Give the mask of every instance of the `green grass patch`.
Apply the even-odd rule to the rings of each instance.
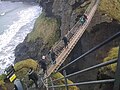
[[[38,70],[38,66],[39,66],[37,62],[36,61],[31,59],[26,59],[28,60],[19,61],[21,62],[16,63],[14,67],[16,72],[17,77],[21,79],[24,77],[25,77],[25,76],[28,72],[30,68],[32,68],[37,71]]]
[[[52,76],[53,81],[54,80],[60,78],[60,77],[64,77],[61,73],[57,73],[53,75]],[[54,83],[54,84],[59,85],[63,85],[65,82],[65,80],[63,79],[61,80],[60,80]],[[76,86],[69,86],[69,90],[78,90],[80,89]],[[66,88],[64,87],[60,87],[62,88],[57,88],[54,90],[66,90]],[[73,82],[72,81],[67,79],[67,83],[69,84],[73,84]]]
[[[37,19],[35,23],[33,31],[29,34],[28,35],[27,41],[29,42],[30,41],[34,41],[38,38],[42,38],[45,44],[46,44],[47,42],[48,46],[51,46],[59,39],[60,35],[59,25],[57,20],[55,18],[45,17],[44,14],[41,14]]]
[[[6,76],[7,75],[4,74],[0,75],[0,80],[4,80]]]
[[[119,20],[120,22],[120,13],[119,15],[120,11],[120,0],[101,0],[100,3],[99,9],[103,11],[113,18]]]
[[[105,58],[104,58],[103,62],[104,62],[114,59],[118,58],[118,55],[119,47],[115,47],[113,48],[108,52],[108,56]],[[114,63],[116,64],[111,64],[105,67],[103,67],[99,70],[102,72],[107,74],[107,73],[109,70],[113,72],[117,71],[116,70],[116,65],[118,64]]]
[[[0,81],[0,90],[7,90],[5,86],[5,84],[1,79]]]
[[[39,70],[40,69],[38,64],[35,60],[29,59],[27,59],[16,63],[14,66],[15,70],[15,75],[16,73],[17,78],[21,79],[24,87],[25,88],[27,87],[24,85],[30,85],[31,84],[32,86],[33,82],[32,81],[28,79],[28,72],[30,68],[34,68],[33,69],[37,74]]]

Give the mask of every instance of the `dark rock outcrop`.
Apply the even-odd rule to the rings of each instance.
[[[30,59],[39,60],[40,60],[41,53],[43,50],[43,48],[40,48],[43,46],[43,42],[42,39],[38,38],[35,42],[27,42],[25,41],[17,46],[15,50],[15,54],[16,60],[15,58],[15,63],[22,60],[28,59],[32,58]]]

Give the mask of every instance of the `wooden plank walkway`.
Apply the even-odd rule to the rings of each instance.
[[[48,74],[47,77],[51,75],[52,72],[56,72],[59,68],[61,65],[65,60],[68,56],[74,47],[77,43],[78,41],[81,37],[90,23],[91,20],[95,13],[95,11],[96,11],[100,0],[95,0],[95,3],[90,7],[92,7],[88,14],[87,15],[88,19],[87,20],[84,24],[84,25],[79,27],[75,34],[74,34],[70,40],[69,45],[68,43],[68,48],[63,49],[56,59],[56,64],[50,66],[50,68],[48,68],[47,73]]]

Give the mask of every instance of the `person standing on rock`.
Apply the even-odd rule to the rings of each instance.
[[[31,78],[31,81],[32,79],[35,84],[36,88],[38,88],[38,84],[37,83],[38,79],[38,75],[36,74],[32,68],[31,67],[28,73],[29,81]]]
[[[43,73],[45,74],[46,73],[47,75],[47,65],[45,61],[46,57],[44,56],[42,56],[42,60],[39,61],[39,65],[40,63],[42,70],[43,68]]]

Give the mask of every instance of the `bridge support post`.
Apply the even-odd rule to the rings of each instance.
[[[66,73],[65,69],[63,72],[65,83],[66,90],[69,90],[68,86],[66,85],[68,85],[67,82]]]
[[[113,90],[120,90],[120,43],[119,45],[119,49],[118,56],[117,67],[115,75],[115,80]]]

